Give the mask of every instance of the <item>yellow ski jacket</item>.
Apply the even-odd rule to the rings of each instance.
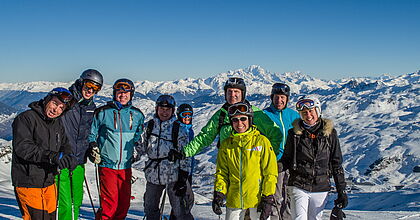
[[[215,183],[214,190],[226,194],[226,206],[230,208],[239,208],[243,209],[252,208],[257,208],[262,195],[268,196],[275,194],[278,173],[276,156],[268,139],[259,132],[254,125],[247,132],[241,133],[232,132],[230,136],[222,142],[218,153],[216,165]]]

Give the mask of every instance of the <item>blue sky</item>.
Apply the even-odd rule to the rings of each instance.
[[[127,77],[136,80],[171,80],[189,77],[206,77],[255,64],[269,71],[281,73],[298,70],[315,77],[325,79],[336,79],[352,76],[377,76],[385,73],[399,75],[420,70],[420,0],[392,0],[282,1],[230,1],[226,0],[166,1],[105,1],[81,0],[63,1],[59,0],[35,1],[0,1],[0,82],[45,81],[73,81],[85,68],[96,68],[104,74],[106,82],[111,83],[118,78]]]

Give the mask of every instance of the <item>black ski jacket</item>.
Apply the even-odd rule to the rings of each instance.
[[[12,125],[13,131],[13,139],[12,144],[13,148],[12,155],[12,166],[11,173],[13,186],[18,187],[39,188],[43,188],[54,184],[54,176],[57,172],[58,167],[50,162],[50,156],[51,152],[60,152],[71,153],[71,147],[65,134],[61,121],[57,119],[50,119],[45,115],[43,105],[43,100],[29,104],[30,109],[19,114],[14,120]]]
[[[87,156],[86,153],[89,147],[88,138],[90,131],[94,113],[96,106],[92,100],[84,100],[80,92],[81,90],[81,84],[77,80],[69,89],[75,98],[78,102],[61,117],[64,127],[70,143],[72,147],[73,154],[77,157],[78,164],[85,164]]]
[[[281,160],[284,170],[289,169],[290,175],[288,185],[297,187],[310,192],[322,192],[330,190],[330,176],[334,176],[334,181],[338,190],[345,190],[346,185],[344,177],[344,170],[342,166],[342,155],[338,138],[337,133],[333,126],[333,122],[328,119],[321,119],[321,125],[315,132],[311,133],[303,127],[303,123],[301,119],[296,119],[293,123],[293,128],[289,130],[284,154]]]

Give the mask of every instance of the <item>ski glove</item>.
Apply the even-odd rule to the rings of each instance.
[[[187,189],[187,181],[189,174],[188,172],[181,170],[179,170],[178,178],[177,182],[175,182],[173,189],[175,191],[175,195],[179,197],[181,197],[185,196]]]
[[[223,206],[223,202],[226,197],[223,193],[215,191],[214,192],[214,197],[212,202],[212,206],[213,212],[217,215],[221,215],[222,213],[221,207]]]
[[[263,195],[257,209],[258,212],[261,212],[260,219],[261,220],[267,220],[270,215],[272,211],[272,208],[274,205],[275,204],[274,197],[273,195],[265,196]]]
[[[51,152],[50,155],[50,161],[53,165],[54,164],[58,165],[59,169],[68,169],[71,171],[75,169],[78,164],[77,158],[74,155],[70,154],[65,154],[62,152]]]
[[[177,151],[178,150],[173,149],[169,149],[171,150],[168,153],[168,160],[172,162],[175,162],[177,160],[184,160],[185,158],[185,157],[182,153]]]
[[[332,211],[330,216],[330,220],[344,220],[342,219],[347,217],[346,216],[344,212],[343,212],[341,208],[339,208],[336,206],[335,206]]]
[[[99,148],[96,142],[92,142],[90,143],[89,144],[89,151],[88,157],[91,162],[95,164],[99,164],[101,162],[101,158]]]
[[[335,206],[342,209],[346,207],[348,204],[348,199],[347,195],[345,191],[338,191],[338,196],[336,200],[334,202]]]

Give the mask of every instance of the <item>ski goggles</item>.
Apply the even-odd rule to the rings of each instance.
[[[243,122],[248,120],[248,117],[235,117],[231,118],[231,121],[234,123],[238,123],[236,122],[242,121]]]
[[[296,110],[301,111],[305,108],[311,109],[315,107],[315,104],[314,100],[310,99],[301,99],[303,100],[299,100],[296,104]]]
[[[113,87],[114,90],[119,91],[132,91],[133,89],[132,87],[129,83],[125,82],[120,82],[116,83]]]
[[[73,96],[70,91],[64,88],[60,87],[56,88],[53,89],[53,90],[49,92],[49,95],[55,96],[56,97],[62,102],[66,104],[71,104],[74,99],[73,100]]]
[[[228,112],[229,116],[231,116],[241,114],[247,114],[249,113],[249,109],[248,105],[240,103],[239,104],[235,104],[231,106],[228,108]]]
[[[175,108],[176,104],[176,103],[173,97],[169,95],[163,95],[159,96],[156,102],[157,104],[157,106],[164,107],[166,107]]]
[[[87,79],[84,83],[85,88],[87,89],[91,89],[95,92],[97,92],[101,90],[101,85],[98,84],[92,81],[88,80]]]
[[[179,114],[181,116],[179,117],[186,118],[192,118],[193,112],[191,111],[184,111]]]
[[[272,86],[272,94],[289,94],[290,92],[290,87],[288,85],[280,83],[277,83]]]
[[[231,79],[230,77],[226,83],[226,86],[232,86],[240,84],[244,84],[244,80],[241,78],[236,77],[232,77]]]

